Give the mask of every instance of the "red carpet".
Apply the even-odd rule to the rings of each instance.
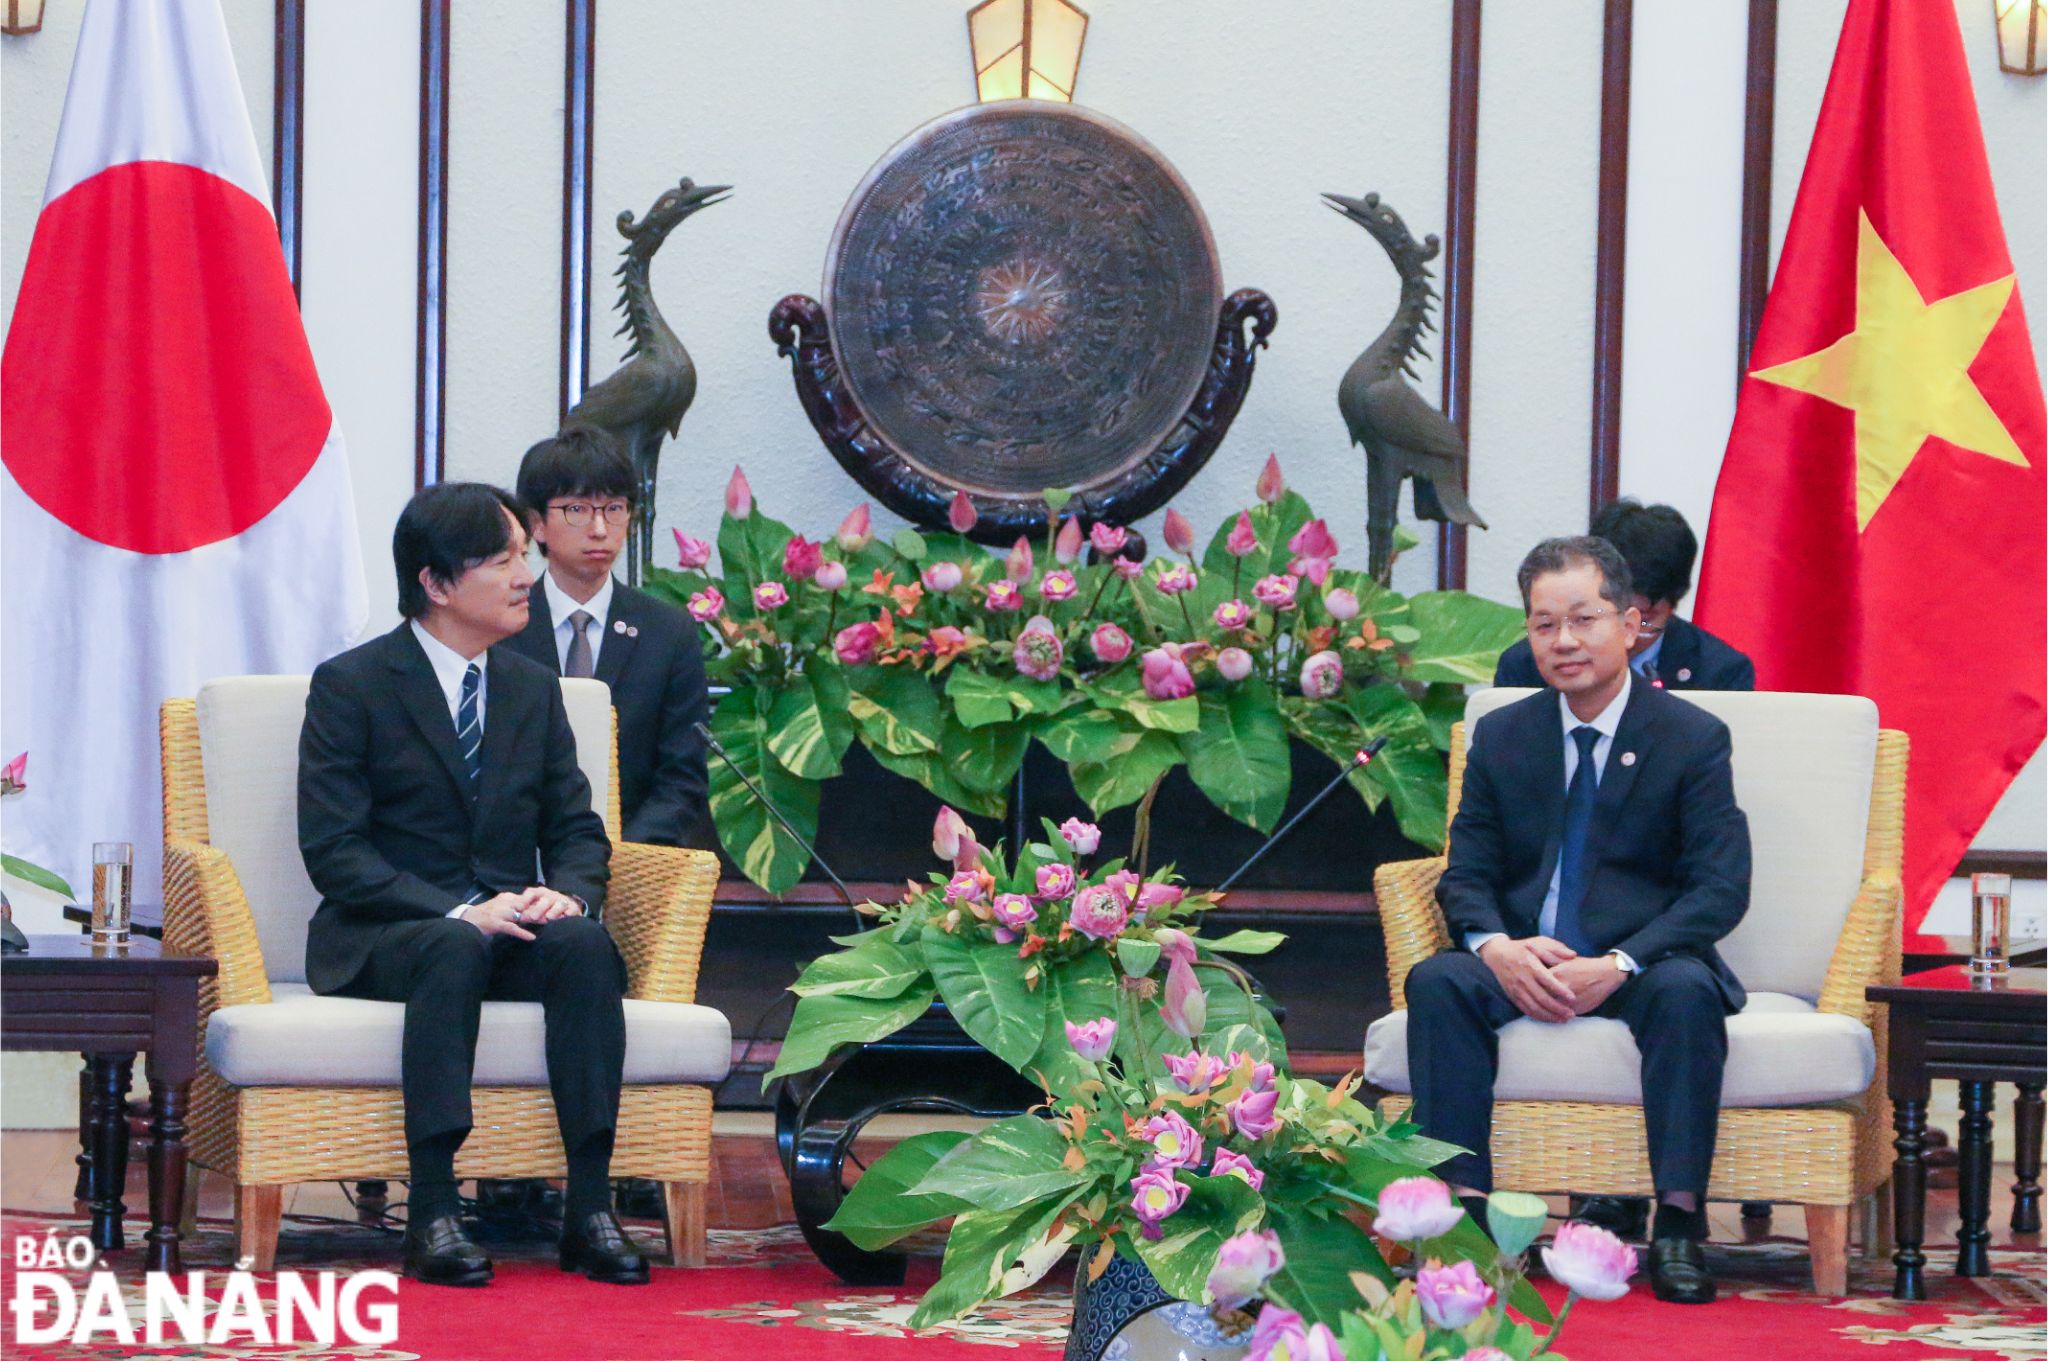
[[[758,1232],[713,1232],[710,1267],[698,1271],[659,1269],[647,1288],[610,1288],[557,1272],[542,1243],[496,1248],[498,1279],[488,1290],[460,1291],[401,1284],[396,1340],[384,1347],[231,1341],[221,1347],[129,1347],[110,1335],[86,1344],[15,1345],[17,1323],[10,1310],[2,1350],[21,1361],[166,1355],[386,1361],[513,1361],[602,1358],[606,1361],[760,1361],[787,1356],[924,1361],[1059,1354],[1068,1318],[1067,1275],[959,1325],[917,1336],[903,1325],[920,1291],[935,1276],[934,1258],[915,1260],[909,1286],[896,1290],[847,1288],[812,1261],[794,1227]],[[1658,1304],[1643,1286],[1611,1305],[1580,1305],[1561,1347],[1575,1361],[1854,1357],[1885,1361],[1975,1358],[1979,1361],[2037,1361],[2048,1347],[2040,1253],[1994,1250],[1995,1277],[1963,1283],[1951,1276],[1952,1253],[1932,1253],[1931,1301],[1910,1305],[1888,1299],[1889,1266],[1856,1266],[1851,1299],[1831,1300],[1807,1294],[1803,1245],[1771,1243],[1713,1250],[1724,1297],[1713,1307],[1686,1309]],[[396,1268],[396,1239],[348,1226],[288,1224],[280,1266],[285,1270]],[[14,1298],[14,1242],[56,1227],[60,1236],[83,1230],[83,1221],[8,1213],[4,1222],[8,1246],[0,1293]],[[219,1272],[230,1263],[227,1226],[206,1221],[186,1254],[186,1269]],[[116,1257],[133,1318],[144,1316],[134,1250]]]

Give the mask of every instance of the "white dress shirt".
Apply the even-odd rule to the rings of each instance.
[[[594,671],[605,637],[605,629],[613,592],[613,579],[608,575],[599,590],[586,602],[578,602],[561,588],[550,569],[541,576],[553,626],[559,674],[566,675],[567,660],[574,633],[569,617],[579,609],[590,614],[594,622],[586,631]]]
[[[1568,791],[1579,764],[1579,748],[1571,733],[1580,726],[1591,726],[1600,734],[1594,743],[1592,755],[1596,785],[1604,776],[1613,742],[1632,689],[1632,670],[1624,668],[1622,687],[1608,705],[1591,720],[1582,722],[1572,711],[1567,695],[1559,693],[1558,702],[1563,734],[1564,788]],[[1539,913],[1538,934],[1554,937],[1561,876],[1561,854],[1551,876],[1544,901]],[[1476,953],[1487,941],[1505,933],[1472,932],[1466,938],[1467,947]],[[1630,974],[1638,971],[1635,962],[1622,951],[1610,951]]]
[[[463,677],[472,661],[480,667],[478,698],[480,732],[486,719],[486,703],[488,683],[488,651],[479,653],[473,658],[465,658],[430,633],[415,619],[411,621],[411,630],[425,652],[448,705],[451,723],[457,723]]]

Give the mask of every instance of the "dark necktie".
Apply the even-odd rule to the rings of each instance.
[[[1587,840],[1599,782],[1593,754],[1601,733],[1589,724],[1573,728],[1571,735],[1578,749],[1578,762],[1566,794],[1559,867],[1559,889],[1554,929],[1555,938],[1583,956],[1594,950],[1581,925],[1579,913],[1590,867],[1586,862]]]
[[[570,614],[568,622],[573,629],[566,655],[563,674],[570,678],[591,678],[594,674],[592,650],[587,630],[594,619],[588,611],[578,610]]]
[[[458,748],[462,755],[468,779],[470,797],[475,798],[479,789],[481,769],[480,750],[482,737],[480,695],[481,667],[472,661],[463,675],[456,718]]]

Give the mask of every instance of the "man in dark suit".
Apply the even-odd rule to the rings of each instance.
[[[1748,656],[1674,612],[1691,587],[1698,542],[1680,512],[1667,505],[1645,506],[1625,497],[1609,504],[1595,517],[1588,533],[1612,543],[1627,563],[1634,586],[1632,602],[1642,620],[1629,660],[1635,675],[1659,687],[1674,690],[1754,690],[1755,672]],[[1526,638],[1509,646],[1498,659],[1495,686],[1534,687],[1544,684]]]
[[[636,483],[630,464],[611,437],[601,431],[576,429],[537,444],[524,455],[518,475],[518,496],[535,518],[532,536],[548,562],[525,627],[508,645],[560,675],[593,677],[608,684],[618,716],[619,775],[623,829],[627,841],[667,845],[687,845],[706,810],[705,749],[695,725],[709,715],[698,627],[682,610],[612,579],[612,567],[624,545]]]
[[[1715,1297],[1700,1245],[1727,1044],[1725,1018],[1745,1003],[1744,990],[1715,949],[1747,912],[1751,855],[1746,817],[1734,801],[1728,728],[1705,711],[1633,677],[1627,660],[1639,626],[1627,564],[1607,540],[1587,537],[1545,541],[1527,556],[1518,574],[1534,656],[1548,689],[1488,715],[1475,726],[1445,872],[1436,890],[1455,948],[1419,963],[1407,979],[1409,1063],[1418,1119],[1427,1133],[1470,1150],[1439,1170],[1464,1195],[1490,1188],[1489,1139],[1499,1028],[1523,1016],[1551,1024],[1593,1014],[1627,1023],[1641,1052],[1644,1113],[1658,1204],[1649,1257],[1653,1290],[1662,1299],[1695,1304]]]
[[[319,666],[312,677],[299,751],[299,839],[310,879],[323,898],[307,934],[307,978],[314,991],[405,1003],[402,1076],[411,1184],[404,1267],[417,1280],[450,1285],[487,1284],[492,1264],[462,1230],[453,1160],[472,1123],[471,1079],[484,999],[537,1000],[545,1007],[547,1069],[569,1171],[561,1264],[603,1281],[645,1283],[648,1268],[611,1214],[608,1176],[624,1061],[624,962],[599,921],[608,881],[609,842],[579,764],[556,677],[498,644],[527,623],[524,510],[506,492],[458,482],[423,489],[402,512],[393,539],[403,625]]]

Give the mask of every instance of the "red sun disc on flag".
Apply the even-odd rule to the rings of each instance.
[[[114,547],[150,554],[182,552],[237,535],[273,511],[312,469],[332,426],[285,269],[273,219],[259,201],[209,171],[161,161],[111,166],[47,204],[37,225],[0,368],[0,424],[5,430],[4,464],[35,503],[81,535]]]

